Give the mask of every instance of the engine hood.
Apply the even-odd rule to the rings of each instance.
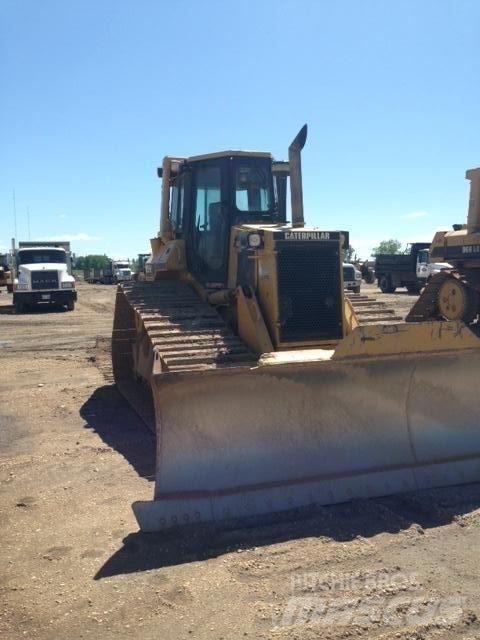
[[[47,270],[51,271],[53,270],[63,272],[67,270],[66,264],[58,263],[35,263],[33,264],[23,264],[18,267],[18,270],[26,273],[30,273],[34,271],[40,271]]]

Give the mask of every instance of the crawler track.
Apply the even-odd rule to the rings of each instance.
[[[406,318],[406,322],[422,322],[434,319],[439,319],[439,315],[437,306],[438,294],[443,283],[449,278],[453,276],[459,279],[468,287],[466,280],[451,270],[443,270],[431,277],[427,285],[410,311]]]
[[[118,387],[149,427],[154,429],[154,410],[149,385],[152,366],[147,366],[145,375],[139,373],[138,361],[142,354],[145,361],[154,357],[160,358],[160,369],[166,373],[180,373],[250,365],[256,362],[257,358],[238,337],[234,335],[216,309],[201,299],[188,284],[177,281],[166,280],[152,283],[137,282],[120,285],[117,291],[112,348],[112,356],[114,377]],[[137,363],[133,362],[137,353]]]
[[[361,326],[376,324],[391,324],[403,321],[402,317],[397,314],[395,310],[387,307],[385,303],[376,300],[368,296],[360,294],[347,294],[350,301],[354,309],[358,321]]]
[[[133,313],[134,325],[130,322],[128,327],[118,327],[115,321],[114,330],[128,331],[123,337],[129,341],[135,336],[147,334],[153,349],[159,353],[162,361],[162,370],[169,372],[190,371],[216,368],[250,363],[256,360],[255,356],[229,328],[216,309],[202,300],[188,284],[176,281],[160,281],[153,283],[140,283],[125,284],[120,287],[117,294],[117,302],[122,312],[122,321]],[[126,303],[130,309],[125,308]]]

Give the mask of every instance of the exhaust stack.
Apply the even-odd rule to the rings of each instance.
[[[466,170],[466,179],[470,180],[470,192],[468,213],[467,220],[467,233],[473,233],[480,232],[480,168]]]
[[[171,227],[169,219],[170,197],[170,185],[171,163],[171,158],[167,156],[163,158],[162,166],[162,170],[157,172],[162,179],[161,196],[161,206],[160,225],[159,236],[165,242],[171,239]]]
[[[291,205],[292,217],[292,227],[304,227],[303,194],[302,182],[301,159],[301,151],[305,144],[307,136],[307,125],[305,124],[301,129],[289,147],[288,152],[289,156],[290,178]]]

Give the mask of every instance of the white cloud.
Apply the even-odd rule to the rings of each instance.
[[[66,234],[55,236],[44,237],[39,239],[40,241],[47,242],[59,242],[63,241],[76,242],[91,241],[95,241],[101,239],[97,236],[92,236],[87,233],[82,232],[74,234]]]
[[[401,215],[402,219],[415,219],[425,217],[429,215],[429,213],[425,211],[421,210],[417,211],[414,211],[410,213],[406,214],[402,216]]]

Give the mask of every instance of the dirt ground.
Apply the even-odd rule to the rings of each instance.
[[[264,638],[309,640],[315,638],[449,639],[480,638],[479,605],[480,489],[478,485],[425,492],[321,508],[305,519],[208,536],[140,534],[130,506],[134,500],[151,498],[153,491],[154,439],[116,391],[104,353],[111,330],[115,287],[79,284],[79,300],[75,312],[39,311],[13,316],[10,295],[0,292],[0,512],[1,516],[0,637],[5,639],[112,638],[171,639],[190,638],[209,639]],[[382,296],[373,285],[363,288],[405,314],[416,298],[401,292]]]

